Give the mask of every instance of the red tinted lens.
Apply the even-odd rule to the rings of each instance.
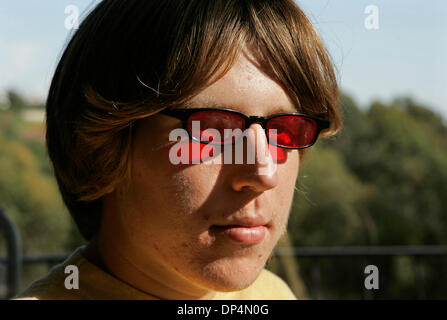
[[[188,130],[193,138],[197,141],[208,143],[231,143],[242,137],[242,132],[245,127],[245,120],[242,116],[232,112],[215,110],[206,110],[193,113],[188,120]],[[198,123],[193,123],[194,121],[198,121]]]
[[[298,116],[289,115],[285,116],[280,116],[270,119],[267,124],[267,132],[269,136],[269,141],[274,143],[276,138],[276,146],[291,147],[295,148],[307,146],[313,143],[316,137],[318,127],[315,121],[309,118]],[[276,130],[276,133],[269,131],[271,130]]]

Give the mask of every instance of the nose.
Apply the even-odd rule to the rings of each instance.
[[[248,128],[246,138],[242,138],[244,157],[242,164],[236,162],[232,164],[231,181],[232,188],[236,191],[242,191],[246,189],[249,189],[256,192],[263,192],[275,187],[278,183],[277,165],[270,153],[266,135],[264,130],[259,123],[254,123]],[[236,147],[235,153],[239,152],[237,147]]]

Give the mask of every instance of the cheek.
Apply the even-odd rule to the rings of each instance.
[[[294,150],[287,153],[287,160],[285,163],[278,165],[277,169],[277,173],[279,177],[279,183],[273,192],[275,192],[277,207],[272,209],[275,209],[282,214],[278,214],[278,223],[283,226],[287,223],[288,216],[292,203],[294,194],[295,186],[298,174],[299,168],[299,156],[298,151]]]
[[[135,215],[144,216],[137,219],[153,233],[165,232],[172,234],[176,234],[182,231],[194,231],[191,229],[200,227],[202,219],[195,214],[198,208],[204,203],[215,186],[219,173],[217,166],[195,165],[180,167],[171,164],[169,160],[169,149],[155,153],[144,152],[135,154],[132,161],[132,174],[127,204],[134,208]]]

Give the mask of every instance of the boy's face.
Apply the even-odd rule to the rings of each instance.
[[[278,163],[275,171],[269,175],[261,173],[261,167],[265,168],[265,164],[194,164],[178,166],[171,163],[168,150],[177,142],[169,142],[169,133],[176,128],[181,128],[180,120],[165,115],[157,114],[140,122],[135,131],[130,159],[132,171],[129,182],[120,185],[105,199],[105,223],[103,229],[113,225],[113,236],[117,251],[138,270],[149,277],[154,260],[162,264],[160,279],[165,275],[176,275],[200,288],[222,291],[232,291],[248,287],[259,275],[278,240],[285,230],[299,167],[299,155],[297,150],[286,151],[284,160]],[[210,103],[232,106],[236,110],[249,115],[266,116],[282,112],[296,112],[294,106],[283,89],[254,66],[245,55],[241,55],[234,67],[222,78],[193,98],[192,107],[207,107]],[[234,230],[223,226],[246,224],[252,224],[257,236],[241,238],[241,234],[252,234],[251,228]],[[268,148],[263,130],[261,139],[250,140],[257,147]],[[249,128],[255,132],[263,128],[258,124],[254,124]]]

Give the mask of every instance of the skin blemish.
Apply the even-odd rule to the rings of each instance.
[[[203,233],[199,236],[199,242],[205,247],[209,247],[214,243],[215,239],[215,237],[211,235],[207,232]]]

